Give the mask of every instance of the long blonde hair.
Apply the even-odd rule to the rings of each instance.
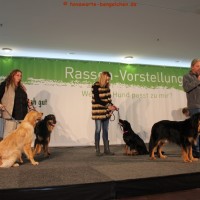
[[[107,81],[107,77],[109,77],[110,79],[111,75],[109,72],[105,71],[101,73],[99,77],[99,83],[101,87],[105,87],[109,88],[109,84],[110,85]]]

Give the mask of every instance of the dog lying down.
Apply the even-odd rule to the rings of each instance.
[[[148,154],[148,152],[145,144],[143,140],[133,131],[129,122],[125,120],[119,119],[119,123],[123,130],[123,139],[126,145],[125,148],[125,154],[128,155],[134,155],[132,154],[141,155]]]
[[[31,145],[34,139],[34,128],[36,124],[37,121],[41,119],[43,114],[39,112],[35,111],[30,111],[25,117],[23,121],[18,125],[17,129],[13,131],[6,137],[0,142],[0,167],[3,168],[8,168],[14,166],[19,166],[19,164],[15,162],[18,161],[21,163],[23,162],[21,158],[21,155],[23,151],[25,153],[27,157],[33,165],[38,165],[39,163],[34,160]]]
[[[175,121],[163,120],[156,123],[152,126],[151,134],[150,138],[149,147],[150,157],[153,161],[154,160],[156,159],[155,155],[155,151],[157,150],[159,159],[160,158],[166,158],[166,156],[162,154],[162,150],[161,149],[164,144],[168,141],[176,144],[180,146],[182,150],[182,155],[184,162],[188,162],[197,161],[198,159],[193,157],[192,152],[192,145],[195,143],[198,136],[200,132],[200,113],[194,115],[190,118],[183,121]]]
[[[34,145],[34,155],[36,154],[40,154],[42,148],[43,148],[44,156],[46,157],[50,156],[49,147],[50,140],[51,134],[56,124],[56,119],[55,115],[51,114],[50,114],[46,116],[45,117],[45,118],[37,123],[35,127],[35,131],[36,137]]]

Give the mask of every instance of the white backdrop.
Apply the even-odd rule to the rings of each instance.
[[[39,85],[28,85],[26,86],[28,90],[29,98],[32,99],[36,109],[44,113],[44,115],[51,114],[55,114],[57,119],[57,124],[52,134],[50,146],[79,146],[94,145],[94,122],[91,118],[91,85],[77,85],[72,87],[71,85],[54,85],[43,83],[45,84],[40,83]],[[184,118],[181,109],[186,106],[186,99],[185,94],[182,90],[159,88],[161,89],[154,89],[117,85],[111,85],[111,90],[113,102],[118,108],[119,106],[120,117],[130,122],[134,131],[139,134],[142,139],[147,143],[149,140],[151,128],[154,123],[160,120],[166,119],[171,120],[183,120]],[[115,120],[110,122],[109,131],[109,139],[111,144],[122,144],[123,142],[121,129],[118,124],[118,113],[114,111]],[[113,115],[111,120],[114,120]]]

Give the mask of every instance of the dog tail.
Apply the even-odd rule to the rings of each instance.
[[[143,140],[143,154],[146,154],[144,155],[149,154],[149,151],[148,151],[145,143],[144,142]]]
[[[145,155],[149,154],[148,150],[147,149],[145,142],[142,148],[142,154]]]
[[[146,154],[149,154],[149,151],[147,150],[147,148],[145,149],[145,153],[144,153],[146,155]],[[146,147],[146,146],[145,146]]]
[[[146,147],[144,148],[143,146],[142,149],[139,150],[139,154],[141,155],[145,155],[149,154],[149,153]]]
[[[154,143],[151,135],[149,143],[149,155],[151,156],[153,148],[154,148]]]
[[[142,155],[146,155],[150,153],[148,151],[146,145],[143,141],[143,145],[141,147],[141,153]]]
[[[158,141],[157,134],[158,136],[157,131],[158,128],[157,125],[158,127],[157,123],[153,125],[151,129],[151,132],[149,144],[149,154],[151,158],[152,152],[156,144],[157,139]]]

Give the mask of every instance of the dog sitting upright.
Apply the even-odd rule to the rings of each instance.
[[[30,111],[25,117],[23,121],[18,125],[17,129],[14,130],[6,137],[0,142],[0,168],[8,168],[14,166],[19,166],[19,164],[15,162],[19,160],[21,164],[23,162],[20,155],[24,152],[27,157],[33,165],[38,165],[39,163],[34,160],[31,145],[34,139],[34,128],[36,124],[37,120],[41,119],[43,114],[39,112],[35,111]]]
[[[145,144],[143,140],[133,131],[129,122],[128,121],[119,119],[119,123],[123,130],[123,139],[126,145],[125,148],[125,154],[128,155],[138,154],[141,155],[148,154],[148,152]],[[135,154],[134,152],[135,150]]]
[[[45,117],[45,118],[37,123],[35,127],[35,133],[36,137],[34,145],[34,150],[33,154],[40,154],[42,148],[43,148],[44,156],[47,157],[50,155],[49,149],[49,145],[50,141],[51,133],[53,130],[56,124],[56,119],[55,115],[51,114],[50,114],[46,116]]]

